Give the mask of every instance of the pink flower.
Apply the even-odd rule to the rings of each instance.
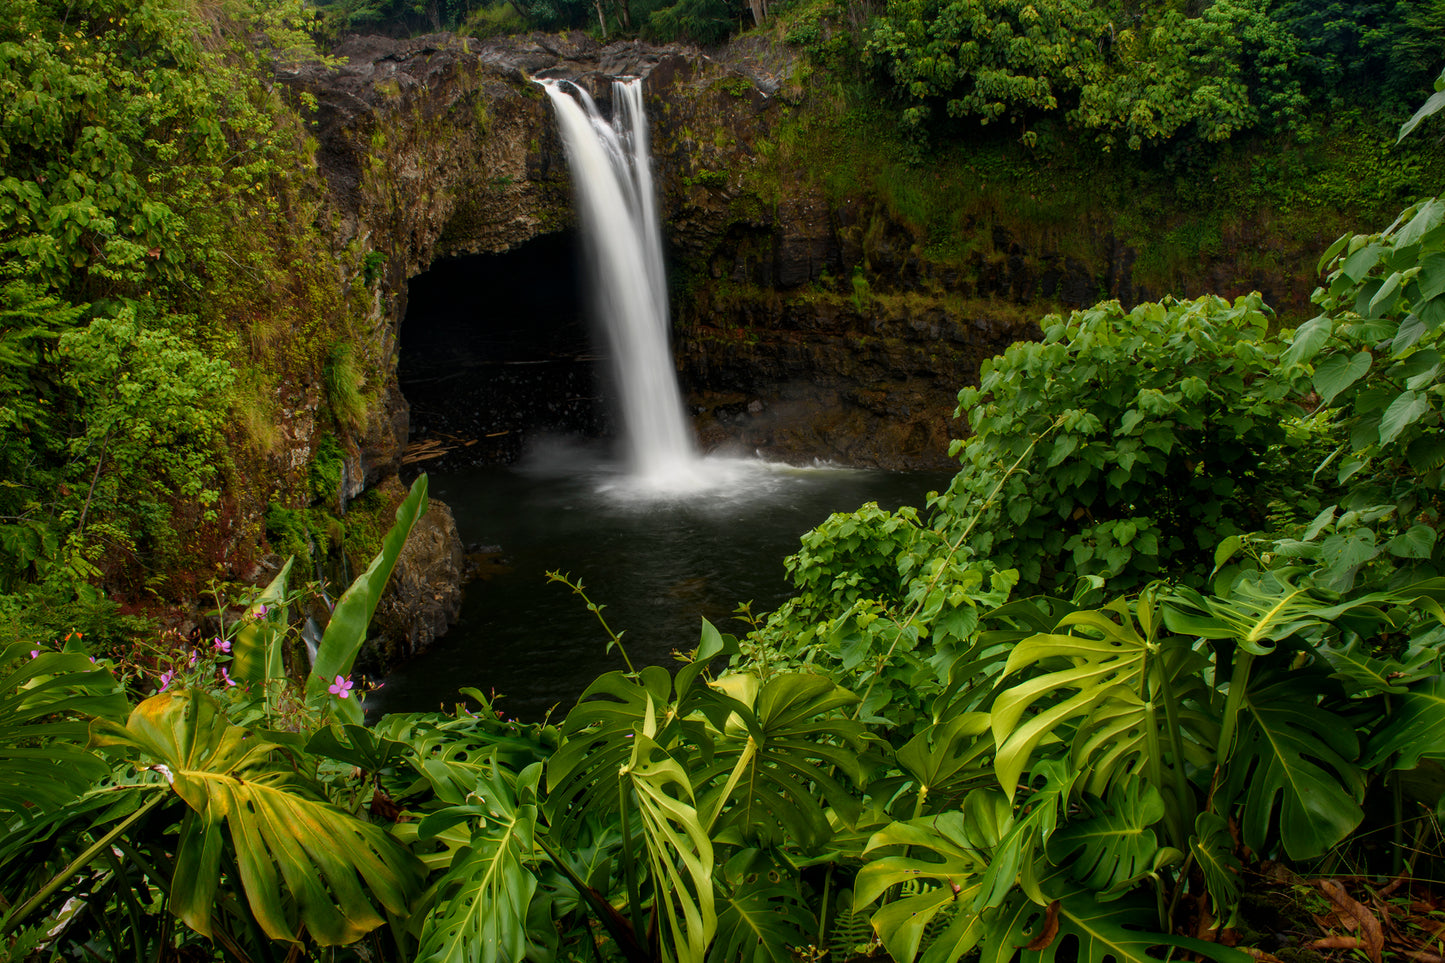
[[[35,649],[36,650],[31,650],[30,655],[31,659],[37,658],[41,654],[41,650]]]
[[[264,604],[258,604],[255,608],[253,614],[256,619],[264,618],[268,612],[268,607]]]
[[[189,657],[188,664],[190,667],[194,667],[198,661],[199,655],[196,650],[192,650]]]
[[[161,685],[158,692],[162,692],[166,690],[174,678],[175,673],[172,669],[163,673],[160,678]]]
[[[234,687],[238,683],[231,679],[225,666],[221,666],[220,673],[226,685]]]
[[[219,637],[214,639],[213,646],[217,651],[224,653],[230,653],[232,649],[232,643]]]
[[[333,684],[329,686],[328,691],[340,698],[344,699],[349,698],[350,692],[354,685],[352,681],[341,675],[337,675]]]

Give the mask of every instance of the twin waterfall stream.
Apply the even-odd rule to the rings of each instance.
[[[733,616],[738,603],[752,600],[754,614],[768,611],[790,595],[781,560],[798,550],[800,536],[835,511],[850,511],[870,499],[888,507],[920,503],[928,488],[945,486],[949,477],[767,462],[747,452],[699,455],[675,375],[663,254],[640,80],[614,82],[610,124],[582,88],[568,82],[541,81],[555,107],[576,196],[593,318],[610,359],[622,439],[611,453],[587,438],[533,438],[518,463],[434,474],[430,490],[453,509],[463,541],[480,548],[484,573],[468,585],[459,619],[432,647],[396,669],[366,702],[368,713],[434,709],[455,700],[458,687],[471,686],[503,697],[500,708],[508,715],[535,722],[565,710],[601,673],[624,667],[591,610],[564,587],[548,581],[546,573],[558,570],[583,583],[592,602],[606,608],[606,624],[625,633],[625,647],[634,665],[670,665],[675,651],[695,647],[704,616],[724,632],[741,631]],[[497,315],[491,322],[516,325],[527,320]]]
[[[571,96],[560,82],[541,82],[555,108],[576,193],[595,309],[609,343],[615,385],[619,396],[626,461],[634,482],[643,489],[677,493],[701,487],[705,478],[685,416],[670,350],[668,295],[640,79],[613,81],[614,119],[609,124],[585,90],[569,82],[578,97]]]

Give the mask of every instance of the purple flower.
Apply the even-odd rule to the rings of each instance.
[[[41,653],[41,649],[35,649],[30,651],[30,656],[32,659],[37,658]]]
[[[192,650],[189,657],[188,664],[190,667],[194,667],[198,661],[199,655],[198,651]]]
[[[158,692],[162,692],[166,690],[174,678],[175,674],[174,670],[168,670],[161,675],[160,678],[161,685]]]
[[[235,681],[231,679],[225,666],[222,666],[220,670],[221,675],[227,686],[231,686],[233,687],[237,685]]]
[[[214,639],[213,646],[217,651],[224,653],[230,653],[232,648],[232,643],[219,637]]]
[[[254,608],[253,616],[257,619],[264,618],[268,612],[268,607],[264,604],[259,604]]]
[[[328,691],[340,698],[344,699],[349,698],[350,691],[353,687],[353,682],[346,677],[341,675],[337,675],[333,684],[329,686]]]

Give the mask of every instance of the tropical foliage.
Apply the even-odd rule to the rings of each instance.
[[[303,688],[284,679],[288,571],[246,606],[207,655],[144,684],[88,659],[80,642],[5,651],[0,763],[4,768],[3,931],[17,954],[81,942],[108,959],[180,943],[241,960],[267,957],[270,945],[367,946],[369,954],[433,961],[597,956],[638,961],[786,960],[827,949],[843,957],[878,946],[895,960],[1011,959],[1020,946],[1050,959],[1066,944],[1083,959],[1149,961],[1180,950],[1233,962],[1250,862],[1265,858],[1302,866],[1341,853],[1394,873],[1412,856],[1399,844],[1357,848],[1368,811],[1395,811],[1400,840],[1430,832],[1438,797],[1445,583],[1438,575],[1438,336],[1445,204],[1435,199],[1410,208],[1385,232],[1343,238],[1324,255],[1318,318],[1277,334],[1257,297],[1094,308],[1044,322],[1044,341],[1010,349],[959,399],[976,432],[957,447],[964,469],[927,513],[864,508],[811,532],[789,565],[798,595],[738,640],[707,625],[679,669],[629,667],[600,677],[557,724],[505,722],[476,691],[455,713],[390,716],[364,728],[349,673],[376,598],[426,495],[415,488],[376,561],[337,604]]]

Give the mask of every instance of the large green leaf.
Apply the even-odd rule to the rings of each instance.
[[[1374,769],[1395,756],[1393,769],[1413,769],[1422,758],[1445,759],[1445,676],[1436,675],[1410,688],[1407,692],[1392,697],[1392,711],[1382,728],[1370,738],[1368,767]]]
[[[645,667],[635,679],[622,672],[607,673],[593,682],[568,714],[562,728],[563,742],[546,766],[547,795],[544,802],[549,818],[565,838],[588,815],[616,812],[619,796],[619,774],[632,756],[635,734],[657,708],[670,705],[673,681],[666,669],[656,666]]]
[[[1248,963],[1252,958],[1244,952],[1201,940],[1153,932],[1158,926],[1157,912],[1151,901],[1122,900],[1100,903],[1081,885],[1047,887],[1057,904],[1041,905],[1028,899],[1022,892],[1016,893],[1002,906],[985,912],[980,963],[1010,963],[1022,947],[1036,951],[1029,959],[1053,963],[1062,947],[1071,947],[1069,958],[1083,963],[1157,963],[1176,958],[1181,948],[1222,963]]]
[[[866,862],[855,880],[854,910],[868,906],[892,888],[912,883],[914,891],[884,904],[872,917],[874,926],[892,959],[906,963],[916,958],[928,927],[937,918],[947,919],[944,932],[933,941],[937,950],[924,957],[931,962],[958,959],[976,945],[982,931],[973,912],[954,913],[957,909],[971,905],[983,884],[983,874],[988,866],[987,841],[961,810],[935,816],[891,824],[870,838],[865,854],[876,857]],[[918,882],[929,884],[920,890]]]
[[[468,804],[446,808],[426,817],[418,828],[419,839],[431,839],[460,822],[472,826],[469,846],[457,853],[448,872],[435,885],[423,923],[416,959],[420,963],[520,963],[527,955],[529,914],[538,879],[533,871],[537,810],[534,801],[542,767],[536,763],[518,776],[514,786],[501,776],[494,757],[487,769],[479,773]]]
[[[1228,762],[1225,778],[1229,797],[1243,800],[1242,829],[1245,843],[1257,853],[1265,854],[1277,812],[1279,837],[1287,854],[1296,860],[1318,856],[1350,834],[1364,816],[1359,804],[1364,788],[1363,776],[1354,761],[1359,750],[1353,724],[1320,704],[1319,693],[1327,690],[1326,675],[1299,670],[1258,683],[1253,680],[1242,698],[1237,747]]]
[[[125,725],[97,719],[91,727],[93,745],[126,749],[160,772],[191,810],[181,827],[170,894],[170,909],[196,931],[209,936],[221,881],[222,826],[229,828],[231,847],[249,908],[262,930],[273,939],[296,941],[302,928],[324,946],[350,943],[384,922],[372,900],[393,915],[404,914],[420,892],[421,865],[384,830],[331,805],[277,756],[277,746],[225,720],[218,703],[201,691],[158,694],[135,707]]]
[[[1077,815],[1051,837],[1048,847],[1049,858],[1055,865],[1066,866],[1070,875],[1096,893],[1112,890],[1139,878],[1153,870],[1160,847],[1152,826],[1164,817],[1164,801],[1154,786],[1141,786],[1138,780],[1131,779],[1116,788],[1100,806],[1097,814],[1087,817]]]
[[[308,701],[314,703],[327,702],[342,721],[354,724],[362,723],[362,711],[358,699],[330,697],[328,691],[336,676],[348,675],[358,652],[365,641],[367,629],[399,555],[414,524],[427,509],[427,476],[423,474],[416,479],[407,497],[397,509],[395,523],[384,538],[381,550],[363,573],[354,580],[337,602],[318,648],[306,688]]]
[[[776,675],[761,683],[746,673],[724,676],[715,686],[734,700],[722,732],[712,741],[712,759],[692,772],[699,791],[698,806],[706,825],[734,827],[744,839],[798,845],[813,852],[832,834],[823,803],[850,818],[857,807],[856,799],[831,773],[836,769],[860,785],[866,777],[861,758],[866,732],[862,725],[846,717],[841,710],[858,702],[858,697],[821,675],[794,673]]]
[[[992,773],[986,762],[987,755],[994,749],[989,714],[984,712],[962,712],[925,729],[896,752],[896,764],[912,779],[913,817],[928,811],[930,799],[934,808],[951,808],[967,791],[992,781]]]
[[[795,874],[782,872],[758,850],[748,849],[736,853],[722,869],[717,897],[719,905],[716,936],[707,963],[794,963],[793,948],[809,943],[815,935],[817,922],[799,890],[799,880]]]
[[[1242,894],[1241,877],[1243,867],[1234,853],[1234,842],[1226,819],[1214,813],[1204,812],[1196,818],[1195,833],[1189,841],[1190,851],[1202,873],[1212,904],[1216,924],[1226,927],[1233,926]]]
[[[712,843],[699,820],[688,772],[645,732],[636,733],[634,751],[624,771],[625,788],[633,791],[640,820],[653,892],[653,914],[662,921],[661,944],[665,963],[702,963],[717,926],[712,878],[714,863]]]
[[[1058,627],[1072,634],[1045,633],[1024,639],[1014,647],[1005,670],[1005,678],[1029,668],[1044,669],[1000,692],[992,707],[991,723],[998,750],[993,764],[1001,787],[1011,793],[1044,739],[1066,745],[1088,791],[1101,795],[1112,782],[1146,771],[1161,784],[1172,734],[1182,736],[1181,752],[1200,741],[1190,735],[1208,727],[1207,720],[1185,700],[1198,685],[1199,657],[1182,638],[1156,638],[1152,606],[1143,598],[1136,604],[1142,631],[1125,600],[1118,600],[1102,610],[1074,612],[1061,620]],[[1170,712],[1177,732],[1171,734]]]
[[[0,651],[0,813],[22,813],[28,816],[67,804],[110,768],[86,748],[88,716],[123,717],[129,705],[114,676],[80,652],[41,652],[32,658],[30,647],[23,643],[13,643]]]

